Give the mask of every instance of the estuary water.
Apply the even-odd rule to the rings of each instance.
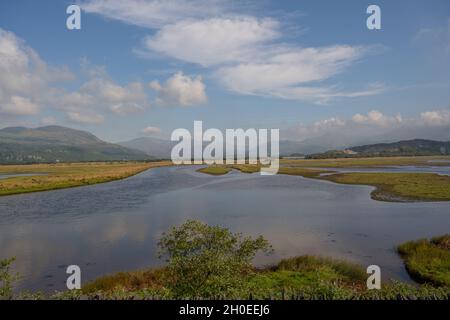
[[[273,244],[275,254],[258,256],[255,262],[261,266],[273,263],[284,257],[307,254],[314,254],[346,259],[367,266],[373,264],[381,266],[383,280],[392,278],[411,282],[394,247],[405,241],[444,234],[450,232],[450,202],[389,203],[372,200],[369,195],[373,188],[368,186],[351,186],[287,175],[269,176],[242,173],[234,171],[224,176],[211,176],[196,172],[197,166],[155,168],[123,180],[83,187],[45,192],[0,197],[0,258],[16,257],[13,270],[22,276],[17,289],[39,290],[48,292],[65,289],[67,265],[78,265],[82,269],[82,283],[109,273],[146,268],[163,264],[157,257],[157,242],[162,232],[189,219],[196,219],[230,228],[234,232],[264,236]]]

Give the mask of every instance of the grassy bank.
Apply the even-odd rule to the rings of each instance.
[[[364,185],[370,185],[377,188],[371,193],[371,197],[376,200],[387,201],[450,201],[450,176],[442,176],[437,174],[427,173],[396,173],[361,172],[357,173],[342,173],[324,176],[321,179],[343,184]]]
[[[330,159],[281,159],[280,164],[286,166],[314,167],[319,168],[334,168],[357,167],[372,167],[395,166],[448,166],[449,162],[429,162],[435,160],[441,161],[446,160],[450,161],[450,156],[417,156],[415,157],[384,157],[362,158],[352,158]]]
[[[411,274],[420,274],[420,277],[413,277],[427,284],[412,286],[399,282],[383,281],[381,290],[367,290],[366,281],[368,276],[362,266],[341,260],[314,256],[302,256],[284,259],[275,265],[259,269],[255,268],[237,273],[238,280],[234,287],[216,295],[204,298],[239,299],[375,299],[403,300],[414,299],[450,299],[450,258],[449,254],[450,246],[450,236],[446,235],[429,241],[425,240],[413,241],[399,246],[398,250]],[[158,299],[162,298],[169,299],[175,298],[171,290],[173,278],[168,266],[162,268],[133,272],[124,272],[99,278],[86,285],[77,295],[87,297],[99,297],[103,299],[119,298]],[[176,229],[177,235],[184,234],[184,230]]]
[[[358,167],[382,167],[392,165],[414,165],[419,166],[442,165],[448,165],[448,163],[430,163],[429,160],[442,160],[449,159],[449,157],[395,157],[381,158],[337,159],[313,160],[282,160],[282,164],[278,173],[281,174],[301,176],[307,178],[314,178],[342,184],[363,185],[370,185],[376,188],[371,194],[372,199],[383,201],[450,201],[450,176],[446,176],[430,173],[403,173],[359,172],[337,173],[331,168]],[[235,169],[245,173],[252,173],[260,171],[260,165],[217,165],[200,169],[199,172],[215,175],[220,175],[227,174],[231,169]],[[329,175],[320,175],[325,173],[334,173]]]
[[[247,164],[243,165],[239,165],[213,165],[199,169],[196,171],[203,173],[216,176],[228,174],[232,169],[237,170],[243,173],[247,173],[249,174],[259,172],[261,167],[260,165],[251,165]],[[278,173],[281,174],[294,175],[306,177],[318,177],[322,173],[328,173],[333,171],[314,169],[305,168],[297,167],[280,167]]]
[[[96,163],[75,163],[53,164],[19,165],[0,165],[0,175],[7,174],[39,174],[32,176],[23,176],[0,179],[0,196],[41,191],[45,191],[66,188],[88,185],[107,182],[126,178],[151,168],[163,166],[171,165],[171,162],[110,162]]]
[[[450,234],[448,234],[443,236],[434,238],[430,240],[424,239],[416,241],[411,241],[403,244],[398,247],[398,252],[404,261],[406,269],[413,278],[422,283],[430,283],[434,285],[450,287]]]
[[[277,265],[261,269],[254,269],[250,276],[243,276],[239,287],[224,296],[220,295],[207,298],[246,299],[269,299],[282,300],[323,299],[327,300],[340,299],[358,300],[373,299],[450,299],[450,287],[436,287],[429,285],[413,286],[398,282],[388,282],[384,283],[381,290],[366,290],[366,283],[367,275],[362,266],[335,259],[312,256],[301,256],[282,260]],[[65,297],[84,298],[117,299],[173,299],[174,297],[163,279],[168,278],[166,268],[131,272],[124,272],[99,278],[84,286],[82,290],[74,296],[67,292]]]

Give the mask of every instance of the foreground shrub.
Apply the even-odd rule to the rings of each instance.
[[[13,287],[13,283],[18,279],[18,275],[12,275],[10,271],[10,267],[11,265],[15,260],[15,258],[12,258],[8,259],[0,260],[0,299],[10,299],[14,296],[12,291]]]
[[[228,229],[217,226],[209,226],[198,221],[191,220],[178,227],[172,228],[168,233],[164,233],[159,243],[160,255],[168,258],[166,285],[171,291],[175,298],[200,298],[222,297],[231,294],[234,290],[238,290],[246,276],[253,270],[251,263],[255,255],[259,252],[269,252],[271,248],[268,242],[263,237],[253,238],[231,233]]]

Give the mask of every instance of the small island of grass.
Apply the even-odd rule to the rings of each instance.
[[[364,185],[370,185],[377,188],[371,193],[371,197],[376,200],[401,202],[408,201],[450,201],[450,176],[441,175],[430,173],[394,173],[372,172],[351,172],[349,173],[342,173],[322,176],[321,179],[343,184]]]
[[[292,175],[329,181],[342,184],[363,185],[375,186],[375,190],[371,194],[372,199],[382,201],[398,202],[419,201],[450,201],[450,176],[431,173],[393,172],[352,172],[338,173],[331,168],[374,167],[379,167],[393,165],[413,165],[430,166],[430,161],[448,159],[448,157],[427,157],[399,157],[343,159],[299,160],[282,160],[278,174]],[[217,175],[225,175],[233,168],[244,173],[254,173],[259,171],[262,166],[246,164],[244,165],[216,165],[203,168],[197,171]]]

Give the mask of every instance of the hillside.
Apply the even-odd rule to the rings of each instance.
[[[171,153],[172,148],[177,142],[150,137],[143,137],[137,138],[129,141],[119,142],[117,143],[121,146],[134,149],[139,150],[155,158],[162,159],[170,159]]]
[[[151,158],[148,155],[140,151],[103,141],[90,133],[59,126],[48,126],[33,129],[22,127],[11,127],[0,130],[0,164],[29,163],[66,162],[87,161],[137,160],[143,160]]]
[[[444,141],[439,141],[420,139],[415,139],[413,140],[407,140],[390,143],[382,143],[351,147],[344,150],[332,150],[322,153],[308,155],[307,158],[313,159],[330,158],[363,157],[384,156],[412,156],[435,155],[450,155],[450,141],[442,142]]]
[[[139,150],[159,159],[170,159],[172,148],[179,142],[150,137],[141,137],[128,141],[118,142],[118,144],[128,148]],[[308,153],[326,150],[325,148],[319,146],[307,145],[301,142],[286,140],[281,140],[279,147],[280,155],[283,156],[296,155],[300,153]],[[270,149],[270,144],[263,147]],[[203,147],[209,144],[204,142]],[[225,155],[225,146],[223,151]]]

